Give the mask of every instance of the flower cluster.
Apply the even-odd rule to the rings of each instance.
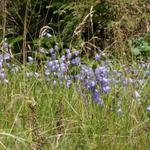
[[[2,45],[1,49],[2,53],[0,55],[0,81],[3,82],[8,83],[8,79],[7,81],[6,76],[5,66],[8,67],[9,67],[9,63],[8,62],[10,59],[10,54],[7,52],[8,50],[8,45],[5,41]],[[7,50],[6,52],[3,50]]]
[[[150,65],[143,62],[139,62],[139,67],[129,66],[122,65],[119,69],[114,68],[111,62],[106,59],[106,53],[102,52],[95,54],[94,59],[89,65],[83,61],[79,50],[67,49],[61,50],[56,42],[56,44],[48,50],[47,50],[40,46],[39,53],[41,55],[46,56],[46,60],[44,64],[44,75],[46,80],[51,82],[54,86],[59,85],[65,83],[66,88],[70,88],[73,83],[78,89],[82,89],[80,91],[82,95],[86,98],[87,93],[91,93],[91,96],[94,102],[95,102],[101,106],[104,106],[105,102],[104,99],[106,94],[112,93],[111,91],[115,91],[119,92],[122,90],[122,95],[128,88],[132,89],[132,95],[133,99],[140,101],[141,97],[142,97],[140,87],[144,84],[146,80],[148,81],[150,74]],[[9,52],[8,53],[9,46],[5,40],[1,47],[0,62],[0,81],[8,83],[7,76],[7,70],[10,70],[11,73],[15,73],[18,72],[18,66],[9,62],[11,58]],[[28,56],[28,65],[31,70],[30,72],[26,71],[26,77],[31,78],[29,77],[34,77],[38,78],[42,76],[41,74],[32,70],[32,66],[36,64],[37,67],[37,63],[35,58]],[[121,107],[122,103],[121,97],[117,97],[118,99],[118,108],[117,112],[122,115],[122,111]],[[150,107],[147,107],[148,112]]]

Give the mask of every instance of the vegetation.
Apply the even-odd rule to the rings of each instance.
[[[133,0],[129,1],[115,0],[81,0],[60,0],[54,0],[50,1],[46,0],[1,0],[0,21],[1,22],[0,31],[0,91],[0,149],[69,149],[113,149],[117,150],[126,149],[148,150],[150,143],[150,134],[149,130],[150,118],[150,65],[149,61],[150,51],[150,25],[149,4],[147,0]]]

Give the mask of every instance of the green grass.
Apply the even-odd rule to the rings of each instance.
[[[11,150],[27,150],[32,149],[36,150],[40,149],[49,150],[67,150],[65,149],[74,150],[149,150],[150,140],[150,113],[145,109],[150,103],[150,77],[146,79],[145,83],[137,88],[141,96],[139,101],[133,97],[134,87],[130,84],[124,88],[121,84],[111,86],[111,92],[107,95],[102,95],[104,102],[104,108],[93,102],[90,93],[86,93],[87,97],[83,98],[81,90],[76,88],[76,84],[67,89],[64,84],[53,87],[51,82],[46,81],[44,75],[42,65],[40,70],[27,65],[25,69],[20,63],[20,71],[13,75],[9,71],[7,72],[8,84],[4,84],[0,81],[0,150],[6,149]],[[107,0],[103,2],[99,1],[94,2],[93,0],[85,1],[78,1],[59,3],[39,0],[28,1],[30,0],[12,2],[8,1],[8,6],[5,4],[7,0],[2,0],[0,14],[1,29],[0,36],[1,40],[12,32],[12,37],[7,39],[15,53],[24,51],[24,61],[25,59],[25,50],[34,50],[35,54],[38,46],[43,45],[50,47],[56,37],[59,42],[62,40],[71,47],[76,47],[76,49],[84,49],[83,43],[88,43],[92,51],[96,48],[101,49],[107,52],[113,58],[111,68],[124,72],[124,68],[120,66],[123,61],[135,69],[140,70],[138,77],[130,73],[123,73],[128,78],[145,78],[144,72],[143,68],[139,67],[134,60],[136,56],[131,57],[131,51],[137,55],[139,51],[147,50],[149,48],[146,40],[149,36],[149,15],[148,10],[149,8],[148,1],[139,1],[135,0],[127,1],[115,1]],[[52,42],[41,40],[38,33],[42,26],[47,27],[48,24],[53,28],[57,36],[53,35]],[[38,78],[34,77],[28,78],[24,76],[26,71],[37,70],[42,75]],[[81,25],[83,26],[78,36],[72,39],[73,32]],[[136,43],[136,39],[143,39],[144,45],[136,46],[132,45],[132,40]],[[121,107],[123,112],[120,114],[117,112],[118,108],[118,101],[122,99]],[[93,8],[94,14],[82,24],[83,21]],[[91,66],[95,65],[95,62],[88,62],[86,56],[84,56],[86,63]],[[98,36],[97,42],[91,39],[96,36]],[[5,52],[1,46],[2,42],[0,42],[0,51]],[[104,34],[99,33],[99,29],[104,30]],[[36,7],[41,9],[36,13]],[[22,58],[19,57],[16,63]],[[23,49],[22,46],[22,37],[23,39]],[[26,2],[30,3],[29,7]],[[47,5],[50,9],[45,8]],[[72,41],[71,43],[64,41]],[[88,34],[83,33],[88,31]],[[117,58],[120,58],[120,63]],[[40,59],[46,59],[45,57]],[[132,61],[132,64],[128,64]]]
[[[21,68],[19,72],[15,76],[9,75],[10,84],[0,84],[0,90],[1,88],[0,97],[0,149],[40,149],[40,148],[47,149],[58,149],[62,150],[66,149],[77,150],[75,149],[88,150],[98,150],[96,149],[105,150],[148,150],[150,143],[150,134],[149,130],[150,126],[150,113],[146,112],[146,108],[149,103],[149,96],[150,87],[147,79],[146,86],[140,87],[142,91],[141,94],[140,102],[133,98],[131,94],[132,87],[126,87],[123,91],[121,86],[117,89],[113,86],[110,94],[103,96],[105,106],[102,108],[97,104],[93,102],[89,94],[86,100],[83,99],[81,91],[77,91],[74,84],[68,90],[63,84],[53,87],[51,83],[46,81],[42,75],[38,78],[33,77],[24,79],[24,73]],[[111,106],[117,107],[118,98],[122,98],[122,106],[123,114],[118,114],[115,110],[111,110]],[[115,91],[120,91],[118,96]],[[118,68],[121,66],[112,66]]]

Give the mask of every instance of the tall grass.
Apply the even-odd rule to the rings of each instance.
[[[24,83],[24,73],[20,67],[20,71],[16,74],[8,74],[9,84],[1,84],[1,95],[0,110],[1,108],[0,119],[0,123],[1,149],[79,149],[139,149],[139,150],[143,149],[148,150],[150,138],[149,133],[149,112],[145,111],[149,103],[149,92],[150,88],[149,83],[149,78],[139,89],[141,95],[140,99],[134,98],[132,95],[132,86],[130,85],[124,88],[120,84],[120,87],[114,85],[111,91],[107,96],[103,96],[104,102],[104,107],[101,107],[91,99],[90,93],[86,96],[86,100],[82,95],[82,91],[76,89],[76,85],[72,84],[71,88],[66,88],[65,84],[57,85],[54,87],[52,83],[47,81],[43,75],[42,70],[39,70],[41,77],[31,77],[26,79]],[[122,111],[118,110],[118,105],[119,99],[122,99],[121,107]],[[113,67],[119,70],[122,69],[120,65],[114,64]],[[138,70],[138,65],[133,68]],[[24,87],[26,87],[26,91],[24,94]],[[27,71],[29,69],[27,65],[26,67]],[[127,75],[131,77],[131,73]]]
[[[26,12],[21,21],[23,25],[21,29],[22,33],[23,41],[19,46],[21,54],[23,54],[23,64],[13,57],[13,63],[17,64],[19,70],[13,74],[10,68],[5,67],[7,74],[8,83],[0,79],[0,149],[12,149],[16,150],[33,149],[63,149],[61,150],[69,149],[74,150],[78,149],[85,150],[109,149],[116,150],[130,150],[134,149],[141,150],[149,150],[150,140],[150,134],[149,130],[150,126],[150,112],[145,109],[150,105],[150,81],[149,76],[146,75],[149,70],[149,62],[146,67],[141,67],[133,57],[131,62],[125,57],[131,54],[125,50],[130,50],[130,46],[128,42],[128,38],[138,36],[132,32],[137,31],[136,26],[140,21],[141,18],[144,18],[143,24],[145,24],[145,18],[147,18],[147,11],[142,14],[140,12],[141,7],[136,7],[139,11],[140,16],[138,22],[131,22],[129,17],[131,12],[124,6],[130,6],[127,1],[119,1],[113,8],[117,5],[125,9],[121,11],[123,15],[120,20],[113,20],[111,23],[104,26],[107,32],[105,36],[105,49],[109,56],[106,60],[111,62],[110,65],[111,75],[115,76],[113,71],[116,70],[122,73],[118,78],[118,83],[112,84],[110,93],[106,95],[101,93],[104,103],[103,107],[93,101],[91,92],[85,92],[85,89],[79,89],[78,83],[73,82],[69,88],[66,87],[66,83],[62,81],[62,84],[53,85],[54,77],[50,77],[50,81],[46,80],[44,73],[45,62],[42,62],[36,66],[30,64],[27,60],[27,49],[37,49],[34,47],[29,48],[30,44],[27,40],[27,35],[30,34],[29,28],[30,17],[28,13],[29,5],[26,3]],[[133,96],[135,89],[132,83],[125,85],[122,84],[121,79],[123,76],[129,79],[133,79],[137,82],[141,82],[136,88],[140,94],[140,97]],[[3,19],[3,23],[2,27],[3,37],[9,32],[6,27],[7,23],[7,11],[4,12]],[[83,56],[86,63],[91,66],[96,62],[91,59],[87,59]],[[39,76],[27,77],[27,72],[38,72]],[[115,55],[112,56],[115,58],[109,59],[110,55],[114,54],[112,51],[121,56],[121,60],[116,59]],[[88,12],[82,12],[80,19],[85,17],[89,12],[89,9]],[[84,25],[91,29],[92,27],[92,36],[94,36],[93,25],[89,27],[86,23]],[[74,43],[80,39],[74,39],[70,48],[75,47]],[[140,32],[140,36],[148,33],[144,29]],[[139,5],[135,0],[131,1],[137,6]],[[76,0],[78,10],[80,10],[79,4]],[[134,15],[133,14],[135,21],[138,15]],[[112,2],[109,1],[111,5],[117,1]],[[111,34],[111,38],[106,38]],[[133,72],[138,70],[138,74]],[[92,16],[91,19],[91,23],[93,23]],[[95,4],[99,4],[98,0]],[[124,14],[127,10],[128,14]],[[4,8],[6,11],[6,4]],[[81,44],[79,40],[79,47]],[[16,8],[16,14],[18,13]],[[144,84],[142,81],[144,79]]]

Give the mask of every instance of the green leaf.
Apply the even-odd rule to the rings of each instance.
[[[136,56],[141,54],[140,49],[136,48],[134,48],[131,50],[134,55],[136,55]]]
[[[12,46],[16,43],[22,40],[23,40],[23,36],[19,35],[21,36],[14,37],[10,39],[10,45]]]

